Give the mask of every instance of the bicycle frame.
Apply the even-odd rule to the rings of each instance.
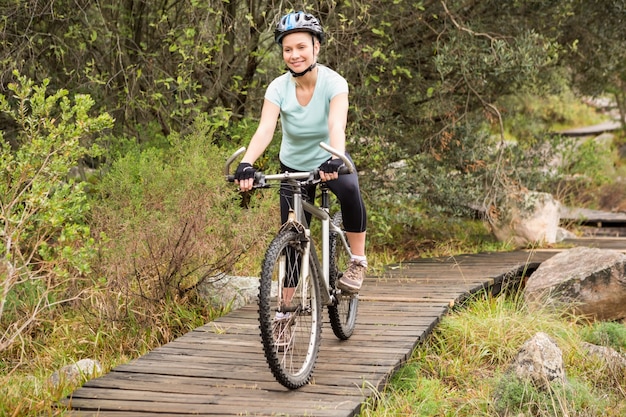
[[[331,294],[329,282],[330,278],[330,264],[329,241],[331,232],[337,232],[347,252],[351,254],[349,245],[341,229],[332,223],[329,212],[328,190],[322,183],[322,207],[318,207],[313,204],[303,200],[298,180],[312,179],[312,172],[303,172],[291,173],[287,172],[280,174],[263,175],[255,179],[258,183],[257,187],[261,188],[266,187],[268,181],[286,181],[294,188],[293,199],[293,206],[288,221],[281,227],[291,227],[299,232],[303,232],[307,242],[307,246],[302,267],[304,272],[308,272],[309,265],[308,260],[312,254],[317,269],[321,266],[322,277],[320,289],[322,289],[323,304],[330,305],[334,301]],[[320,220],[322,224],[322,265],[320,265],[315,250],[311,251],[311,242],[310,229],[306,223],[304,212],[310,213],[314,217]],[[324,143],[320,143],[319,146],[342,160],[349,173],[354,172],[354,167],[351,161],[342,153]],[[226,162],[224,169],[224,173],[228,181],[233,181],[234,177],[230,173],[230,166],[235,159],[244,152],[246,148],[242,147],[233,154]],[[279,288],[282,288],[282,282],[279,282]]]
[[[289,184],[294,187],[293,200],[293,207],[290,212],[288,221],[281,227],[286,228],[292,228],[305,235],[306,241],[305,255],[302,260],[303,276],[307,276],[309,267],[309,258],[312,256],[313,261],[319,271],[321,266],[321,270],[322,279],[320,283],[320,287],[322,295],[322,303],[326,305],[331,305],[334,301],[329,282],[330,278],[330,250],[329,252],[330,233],[335,232],[340,237],[342,244],[347,252],[351,254],[348,243],[340,227],[332,223],[329,212],[329,203],[328,188],[322,184],[322,203],[320,208],[302,198],[302,193],[298,183],[294,180]],[[311,231],[307,224],[305,216],[305,212],[310,214],[321,221],[321,231],[322,261],[321,265],[318,258],[315,249],[312,245],[311,235]],[[279,288],[282,288],[282,282],[279,282]]]

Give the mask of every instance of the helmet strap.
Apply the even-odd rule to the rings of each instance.
[[[301,72],[297,73],[290,69],[289,67],[287,68],[294,78],[300,77],[306,74],[311,71],[316,67],[317,63],[313,63],[313,64],[308,67],[308,68]]]

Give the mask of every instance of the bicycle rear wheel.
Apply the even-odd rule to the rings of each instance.
[[[282,230],[268,246],[262,267],[259,291],[259,321],[265,356],[271,371],[278,382],[290,389],[296,389],[309,382],[315,365],[321,340],[321,302],[316,268],[309,256],[309,273],[305,277],[302,273],[305,243],[301,234],[292,230]],[[272,283],[278,286],[278,295],[272,295]],[[285,317],[277,319],[277,311]]]
[[[352,335],[355,327],[358,308],[358,294],[349,294],[339,291],[336,286],[344,271],[348,268],[350,261],[350,254],[344,245],[340,237],[337,233],[330,233],[330,260],[329,283],[331,289],[335,295],[335,302],[328,306],[329,320],[334,333],[338,339],[346,340]],[[340,226],[342,225],[342,219],[341,212],[337,212],[332,219],[333,224]]]

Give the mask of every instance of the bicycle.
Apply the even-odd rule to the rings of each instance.
[[[359,301],[358,294],[344,293],[336,285],[351,260],[351,251],[342,226],[341,210],[330,216],[331,200],[328,187],[319,177],[319,169],[308,172],[288,172],[266,175],[260,172],[255,173],[255,188],[272,188],[272,183],[293,188],[293,200],[288,221],[283,224],[267,249],[262,263],[258,299],[260,332],[265,357],[271,371],[278,382],[290,389],[300,388],[310,381],[320,348],[322,324],[322,305],[327,307],[332,330],[336,337],[342,340],[350,339],[355,327]],[[322,256],[321,263],[304,213],[321,220],[319,235]],[[321,202],[319,208],[302,196],[302,188],[311,184],[320,184]],[[321,147],[342,159],[345,166],[338,173],[354,172],[354,167],[349,159],[324,143],[320,143]],[[246,150],[240,147],[226,162],[224,170],[227,181],[234,182],[234,176],[230,175],[230,164]],[[273,283],[277,290],[272,294]]]

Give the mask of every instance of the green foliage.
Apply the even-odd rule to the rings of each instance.
[[[60,381],[58,386],[50,383],[49,378],[54,371],[81,359],[90,358],[96,359],[101,363],[104,373],[119,365],[147,353],[167,340],[188,332],[220,316],[224,312],[219,309],[213,309],[206,304],[197,304],[174,302],[163,302],[162,310],[159,314],[160,326],[144,327],[138,322],[125,321],[123,327],[119,322],[110,320],[106,313],[101,310],[102,306],[93,305],[93,310],[87,310],[85,303],[80,308],[65,312],[63,316],[57,316],[54,321],[44,323],[46,331],[38,333],[31,341],[29,359],[17,369],[9,369],[9,360],[0,361],[0,416],[17,415],[26,416],[59,415],[65,411],[60,402],[85,381]]]
[[[90,111],[95,102],[87,95],[76,95],[72,101],[64,89],[52,94],[48,93],[48,79],[39,86],[25,77],[15,74],[19,82],[9,85],[10,96],[0,96],[0,111],[16,125],[15,134],[5,139],[0,131],[0,224],[2,228],[0,235],[0,352],[11,347],[14,342],[21,340],[22,345],[26,344],[25,334],[35,328],[42,315],[51,314],[55,306],[79,297],[81,288],[86,284],[79,281],[90,269],[95,252],[95,246],[86,220],[90,207],[81,185],[67,177],[70,170],[80,164],[82,157],[97,156],[98,148],[84,146],[92,136],[113,125],[111,118],[106,114],[91,116]]]
[[[540,186],[541,176],[537,174],[539,150],[534,150],[529,158],[523,156],[533,142],[543,149],[546,116],[561,124],[561,112],[526,117],[502,103],[502,97],[548,96],[581,86],[593,94],[606,89],[623,104],[624,52],[619,23],[620,2],[547,1],[525,0],[510,2],[487,0],[468,7],[465,1],[451,0],[444,2],[396,0],[389,2],[346,1],[321,1],[305,8],[320,17],[328,35],[319,60],[340,72],[351,84],[350,149],[360,168],[382,172],[389,163],[404,159],[414,161],[405,179],[434,207],[464,215],[468,203],[489,206],[510,190]],[[231,136],[215,136],[219,145],[249,137],[250,117],[258,117],[266,84],[284,68],[271,37],[275,19],[288,9],[275,2],[173,2],[166,7],[144,2],[141,8],[109,0],[94,2],[59,0],[47,8],[27,2],[9,2],[0,6],[6,19],[0,20],[0,77],[4,82],[14,68],[76,91],[91,91],[98,105],[115,116],[117,137],[156,147],[164,145],[171,134],[187,135],[197,117],[210,113],[217,129],[237,133]],[[511,155],[501,156],[505,126],[521,146]],[[270,159],[259,160],[261,168],[272,168]],[[565,188],[577,194],[585,184]],[[232,124],[244,124],[242,137]],[[119,149],[107,153],[110,162]],[[123,145],[114,139],[107,146]],[[497,139],[486,133],[497,130]]]
[[[508,115],[504,121],[505,129],[512,142],[509,147],[513,155],[511,177],[515,172],[520,182],[528,188],[550,192],[564,204],[576,204],[575,199],[587,190],[591,190],[609,182],[615,173],[614,166],[617,162],[613,143],[606,140],[560,136],[555,133],[560,129],[601,123],[607,117],[597,113],[594,109],[575,98],[571,92],[565,91],[558,95],[545,97],[522,95],[503,98],[500,102],[504,112]]]
[[[441,135],[439,143],[432,145],[429,152],[416,155],[410,162],[415,174],[414,179],[422,197],[433,211],[446,212],[453,215],[470,216],[483,200],[492,176],[498,172],[491,171],[495,157],[490,151],[493,140],[479,129],[478,125],[464,124],[455,127],[445,134]]]
[[[389,394],[376,399],[376,409],[366,408],[361,415],[365,417],[412,416],[440,416],[445,406],[445,399],[450,393],[443,383],[436,379],[419,377],[420,370],[418,366],[408,365],[399,370],[392,378],[390,382],[391,386],[388,390]]]
[[[582,336],[587,342],[601,346],[609,347],[622,352],[626,352],[626,327],[624,324],[613,322],[597,322],[585,327],[581,331]]]
[[[575,127],[589,126],[607,121],[607,116],[596,111],[574,94],[568,87],[564,86],[558,94],[552,94],[545,96],[540,96],[529,94],[518,94],[501,97],[498,102],[504,117],[504,127],[508,135],[528,146],[532,145],[543,136],[564,129]]]
[[[514,293],[508,299],[502,296],[497,298],[479,294],[443,318],[428,340],[418,347],[406,365],[399,369],[383,392],[377,395],[376,402],[366,406],[360,415],[372,417],[411,415],[456,416],[619,416],[624,413],[623,396],[624,382],[623,373],[616,372],[592,357],[584,350],[580,331],[576,319],[553,311],[528,311],[518,294]],[[510,373],[509,367],[523,343],[539,331],[551,335],[562,350],[567,379],[564,384],[552,383],[545,389],[539,388],[526,381],[520,380]]]
[[[534,417],[543,417],[581,415],[590,415],[594,416],[613,415],[606,410],[610,403],[605,399],[596,396],[589,384],[575,379],[569,379],[566,384],[551,384],[548,390],[539,389],[529,382],[520,380],[511,375],[506,375],[500,380],[497,390],[497,395],[494,407],[499,415],[510,415]]]
[[[49,78],[73,90],[94,92],[98,105],[110,112],[116,119],[116,132],[121,135],[136,137],[141,143],[155,138],[148,133],[157,133],[162,137],[187,130],[198,115],[223,107],[234,113],[236,117],[242,116],[251,89],[259,87],[261,71],[256,71],[269,45],[261,36],[270,30],[271,23],[267,20],[277,13],[276,6],[263,2],[252,4],[216,1],[202,2],[169,2],[165,5],[149,2],[141,3],[141,8],[133,2],[102,1],[98,2],[60,0],[48,7],[28,2],[4,2],[0,7],[3,15],[12,19],[0,19],[0,79],[15,68],[34,77]]]
[[[110,306],[109,314],[120,319],[135,320],[145,325],[153,326],[159,321],[163,302],[171,301],[200,303],[199,290],[209,282],[220,279],[223,273],[238,273],[245,264],[248,276],[256,273],[257,263],[268,237],[278,226],[275,195],[253,194],[251,201],[253,209],[245,210],[240,207],[240,199],[233,184],[226,183],[221,169],[231,149],[221,149],[212,143],[213,122],[204,118],[199,118],[192,133],[185,137],[174,135],[169,136],[170,148],[150,148],[128,152],[111,166],[99,187],[99,196],[93,212],[93,227],[96,234],[106,237],[97,274],[105,279],[103,284],[112,294],[119,294],[119,299],[103,298],[101,302]],[[129,307],[124,312],[114,306],[120,303]]]

